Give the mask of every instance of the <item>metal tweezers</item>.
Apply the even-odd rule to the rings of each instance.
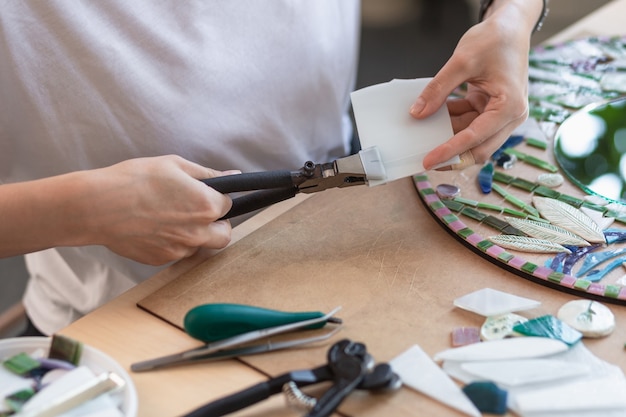
[[[373,180],[384,181],[386,177],[384,166],[377,147],[372,147],[349,156],[337,159],[332,162],[317,164],[308,160],[301,169],[294,171],[282,170],[246,173],[210,178],[200,180],[207,185],[224,194],[236,192],[256,191],[233,199],[233,205],[231,209],[222,219],[226,219],[254,211],[284,200],[294,197],[299,193],[313,193],[336,187],[341,188],[351,186],[366,184]]]
[[[212,361],[284,349],[325,340],[331,337],[340,330],[340,326],[322,335],[280,342],[273,342],[269,341],[256,345],[241,347],[235,347],[257,340],[299,329],[323,322],[328,322],[342,307],[337,307],[326,315],[311,319],[253,331],[228,338],[193,349],[153,359],[135,363],[131,365],[131,370],[135,372],[147,371],[167,366],[187,364],[203,361]]]

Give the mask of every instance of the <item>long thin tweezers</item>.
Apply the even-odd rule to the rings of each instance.
[[[325,315],[320,317],[288,324],[257,330],[232,337],[197,348],[178,353],[131,364],[131,371],[138,372],[150,370],[165,366],[182,363],[213,359],[213,360],[277,350],[326,339],[333,335],[338,329],[325,335],[292,341],[273,343],[269,342],[258,345],[227,350],[225,349],[271,336],[302,328],[326,321],[337,313],[342,307],[338,307]]]

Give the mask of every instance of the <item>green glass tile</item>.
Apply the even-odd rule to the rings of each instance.
[[[506,225],[505,227],[501,229],[501,232],[505,234],[519,236],[527,236],[525,233],[514,227],[510,225]]]
[[[574,284],[574,288],[583,290],[587,290],[591,284],[591,281],[586,280],[582,279],[578,279]]]
[[[451,210],[456,212],[460,212],[464,207],[465,206],[461,203],[452,200],[444,199],[446,200],[442,200],[442,203]]]
[[[528,204],[527,204],[518,198],[510,194],[506,194],[508,195],[504,195],[505,200],[518,207],[530,214],[537,216],[539,216],[539,212],[533,207]]]
[[[458,220],[458,218],[456,215],[452,214],[449,214],[444,216],[443,215],[442,220],[447,224],[449,224]]]
[[[505,221],[493,216],[487,216],[483,219],[483,223],[491,227],[497,229],[495,230],[503,231],[509,224]]]
[[[467,228],[462,229],[457,232],[458,235],[465,239],[467,239],[470,235],[474,234],[474,231],[469,228],[465,227]]]
[[[562,194],[556,199],[563,202],[571,205],[578,208],[581,207],[584,202],[584,201],[576,197],[570,196],[563,194]]]
[[[511,185],[515,186],[517,188],[525,190],[530,192],[531,191],[538,186],[536,183],[520,178],[515,178],[511,183]]]
[[[464,207],[461,211],[462,214],[475,220],[480,221],[478,222],[483,221],[483,219],[487,217],[487,215],[483,213],[479,212],[479,211],[469,207]]]
[[[620,291],[622,287],[617,285],[607,285],[605,289],[605,296],[613,298],[617,298],[619,295]]]
[[[525,162],[529,164],[545,170],[552,173],[557,173],[558,171],[558,167],[549,163],[548,162],[536,157],[531,155],[527,155],[524,160]]]
[[[533,190],[534,194],[544,197],[556,199],[562,194],[559,192],[550,188],[540,185]]]
[[[436,194],[436,191],[434,189],[430,188],[427,188],[420,190],[420,193],[425,196],[427,195],[431,195]]]
[[[480,202],[477,205],[477,207],[481,209],[486,209],[500,212],[503,211],[506,209],[498,205],[488,203],[484,203]]]
[[[498,255],[498,259],[500,260],[508,263],[511,259],[513,259],[515,255],[512,254],[508,252],[502,252],[502,253]]]
[[[462,197],[456,197],[455,196],[454,201],[467,205],[474,207],[476,207],[479,203],[478,201],[464,198]]]
[[[514,179],[514,177],[507,174],[505,174],[500,171],[495,171],[493,176],[493,180],[501,183],[510,184]]]
[[[428,181],[428,176],[425,174],[418,174],[414,176],[414,181],[420,181],[418,182]]]
[[[518,217],[525,218],[529,215],[528,214],[523,212],[518,211],[510,208],[504,208],[503,211],[504,214],[506,214]]]
[[[19,375],[23,375],[31,371],[40,367],[41,365],[39,362],[26,353],[22,352],[10,357],[3,362],[4,367],[13,373]]]
[[[438,210],[442,208],[447,207],[440,201],[435,201],[429,205],[430,207],[433,211]]]
[[[557,283],[560,283],[565,274],[561,272],[553,271],[555,272],[550,273],[547,278],[548,280],[549,281]]]
[[[584,207],[592,210],[597,211],[601,213],[606,213],[609,209],[604,206],[597,205],[587,201],[584,201],[582,205],[582,207]]]
[[[527,138],[526,139],[526,144],[540,149],[545,150],[547,149],[547,141],[529,137]]]
[[[523,266],[522,264],[521,270],[530,274],[532,274],[538,267],[537,265],[529,262],[526,262]]]
[[[477,244],[477,247],[484,252],[485,252],[491,247],[494,245],[493,243],[487,240],[483,240]]]

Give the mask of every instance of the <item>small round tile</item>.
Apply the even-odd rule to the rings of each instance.
[[[599,302],[581,299],[571,301],[562,306],[557,313],[557,317],[568,325],[582,333],[584,337],[597,338],[607,336],[615,329],[615,317],[609,308]]]
[[[485,341],[502,339],[511,336],[515,335],[513,328],[516,324],[528,321],[528,319],[522,316],[512,313],[511,313],[488,317],[481,327],[481,339]]]
[[[460,195],[460,191],[461,191],[459,187],[451,184],[444,184],[446,183],[437,185],[436,190],[437,195],[442,199],[451,199]]]
[[[539,184],[551,188],[555,188],[563,184],[564,180],[563,176],[559,174],[549,173],[539,174],[537,181]]]

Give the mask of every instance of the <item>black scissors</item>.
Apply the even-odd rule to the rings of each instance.
[[[233,205],[231,209],[222,219],[226,219],[247,213],[293,197],[299,193],[312,193],[321,191],[331,188],[352,186],[366,184],[373,180],[382,181],[386,179],[384,166],[377,148],[372,147],[349,156],[337,159],[332,162],[317,164],[308,160],[301,169],[295,171],[283,170],[245,173],[200,180],[207,185],[224,194],[235,192],[256,191],[233,199]]]
[[[348,339],[343,339],[333,345],[327,353],[327,364],[313,369],[293,371],[252,386],[239,392],[204,405],[183,417],[214,417],[226,415],[266,399],[273,395],[287,390],[286,387],[295,385],[295,389],[331,380],[332,386],[318,399],[306,396],[307,404],[300,403],[308,408],[307,417],[323,417],[330,416],[345,398],[356,389],[365,390],[398,390],[402,384],[400,379],[386,362],[375,366],[372,356],[368,353],[365,345]],[[297,396],[305,396],[299,390]]]

